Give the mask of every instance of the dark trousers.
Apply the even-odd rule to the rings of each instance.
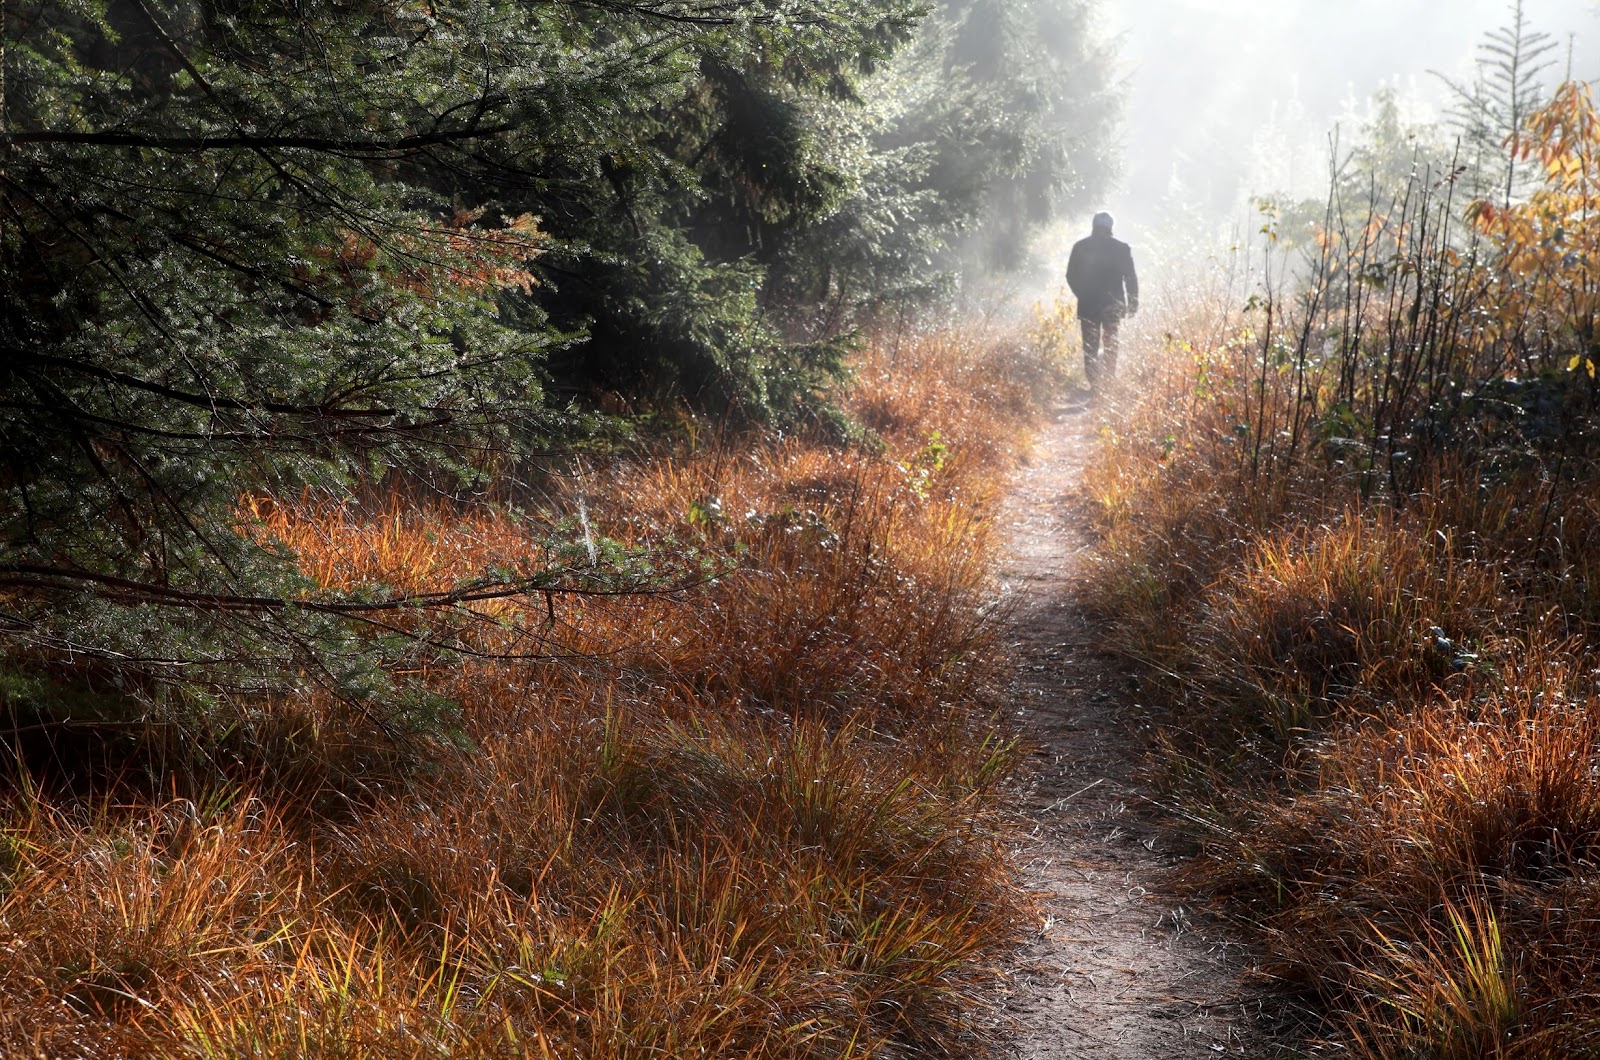
[[[1101,311],[1095,319],[1080,317],[1083,345],[1085,372],[1089,386],[1096,387],[1115,376],[1119,349],[1119,331],[1124,313],[1122,305],[1113,305]]]

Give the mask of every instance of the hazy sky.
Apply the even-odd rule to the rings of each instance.
[[[1486,31],[1511,22],[1507,0],[1101,0],[1103,27],[1117,38],[1128,85],[1124,178],[1108,204],[1125,222],[1118,228],[1137,236],[1160,210],[1161,200],[1177,187],[1189,201],[1207,204],[1207,215],[1224,215],[1246,195],[1279,189],[1314,194],[1326,171],[1326,133],[1343,116],[1347,143],[1370,96],[1385,84],[1394,85],[1410,103],[1414,118],[1433,117],[1446,92],[1431,69],[1465,80],[1472,75],[1475,47]],[[1529,25],[1557,39],[1555,77],[1564,73],[1571,34],[1574,75],[1583,79],[1600,78],[1600,0],[1525,0]]]

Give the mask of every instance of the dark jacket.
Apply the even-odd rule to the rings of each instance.
[[[1067,283],[1078,300],[1078,314],[1081,319],[1098,320],[1110,313],[1120,315],[1123,310],[1136,311],[1138,307],[1138,282],[1129,245],[1105,233],[1097,232],[1075,244],[1071,252],[1067,273]]]

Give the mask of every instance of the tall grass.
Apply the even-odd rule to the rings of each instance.
[[[990,1045],[1000,969],[1027,916],[1007,852],[1005,796],[1021,754],[999,718],[1003,663],[988,595],[995,501],[1051,372],[1023,349],[975,336],[942,335],[866,350],[842,399],[869,436],[851,447],[802,438],[696,436],[674,448],[585,467],[546,499],[551,510],[576,514],[580,537],[524,512],[417,503],[401,494],[351,504],[278,497],[243,501],[241,530],[274,541],[319,583],[441,593],[492,568],[609,549],[699,573],[658,593],[565,592],[469,602],[433,627],[411,615],[372,635],[412,638],[406,663],[452,708],[431,738],[398,741],[329,696],[237,705],[195,756],[145,759],[143,783],[93,786],[88,796],[36,783],[20,756],[0,814],[0,1047],[4,1056],[252,1056],[845,1057],[982,1054]]]
[[[1185,800],[1206,854],[1190,883],[1221,897],[1259,937],[1282,984],[1319,999],[1330,1019],[1324,1033],[1360,1057],[1566,1057],[1600,1053],[1600,950],[1592,937],[1600,890],[1594,869],[1600,837],[1600,628],[1594,603],[1600,559],[1593,328],[1592,184],[1574,183],[1574,168],[1595,177],[1593,110],[1583,89],[1570,85],[1531,126],[1524,149],[1547,164],[1549,185],[1509,221],[1451,200],[1451,180],[1422,175],[1390,201],[1362,203],[1360,224],[1335,200],[1304,268],[1305,288],[1250,308],[1216,341],[1218,315],[1201,307],[1167,323],[1166,350],[1146,366],[1090,477],[1104,532],[1093,594],[1111,618],[1110,642],[1145,662],[1165,693],[1159,728],[1175,796]],[[1571,238],[1571,252],[1527,251]]]

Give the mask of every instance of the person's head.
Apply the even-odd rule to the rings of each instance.
[[[1106,211],[1099,211],[1092,218],[1092,230],[1094,234],[1111,235],[1113,230],[1114,222],[1113,215]]]

